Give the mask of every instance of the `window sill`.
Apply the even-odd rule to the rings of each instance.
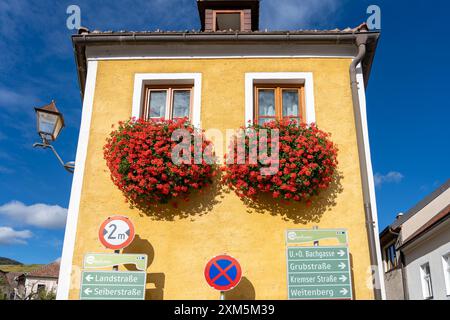
[[[387,274],[397,270],[402,269],[398,266],[393,268],[392,268],[386,271],[385,270],[385,274]]]

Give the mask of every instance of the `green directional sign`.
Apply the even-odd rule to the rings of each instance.
[[[346,246],[332,247],[296,247],[292,246],[287,248],[288,299],[352,299],[351,269],[348,249]]]
[[[343,245],[347,243],[347,231],[343,229],[322,229],[318,230],[310,229],[305,229],[303,230],[288,230],[286,234],[286,240],[288,244],[300,244],[322,240],[329,239],[336,239],[339,243]]]
[[[306,273],[296,274],[290,273],[288,281],[289,285],[293,286],[304,285],[323,285],[327,284],[332,285],[345,285],[350,284],[350,278],[345,273],[339,274],[338,273],[334,274],[326,274],[324,275],[316,273]]]
[[[145,300],[146,272],[130,272],[108,271],[83,271],[80,293],[80,300]]]
[[[289,258],[292,260],[304,259],[313,260],[318,260],[341,259],[346,260],[348,257],[348,252],[347,247],[322,247],[316,246],[318,247],[289,247],[288,252]]]
[[[85,254],[84,263],[84,268],[87,269],[103,268],[117,266],[115,265],[134,264],[138,270],[145,271],[147,268],[147,254],[113,254],[95,253]]]
[[[306,287],[302,287],[291,286],[289,289],[289,299],[296,299],[315,300],[324,299],[328,300],[333,299],[351,299],[352,295],[350,286],[332,286],[312,287],[310,288]]]
[[[335,272],[339,272],[346,271],[350,268],[347,262],[343,260],[314,261],[300,260],[295,261],[288,261],[288,270],[291,272],[331,272],[329,271]]]

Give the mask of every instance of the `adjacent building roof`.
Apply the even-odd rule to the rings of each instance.
[[[393,223],[388,226],[380,233],[380,237],[383,237],[391,230],[395,232],[399,232],[402,225],[404,223],[412,217],[419,212],[430,203],[438,197],[448,189],[450,188],[450,178],[445,183],[435,190],[430,194],[424,198],[413,207],[407,211],[404,215],[398,217]],[[438,214],[430,221],[434,221],[434,219],[440,214]],[[421,229],[425,227],[423,225]],[[430,223],[428,221],[427,225]],[[446,209],[448,210],[448,206]]]
[[[432,229],[436,227],[450,218],[450,203],[447,207],[435,216],[424,225],[417,230],[417,231],[402,242],[401,247],[405,247],[405,246],[410,244],[414,241],[418,239]]]
[[[423,199],[410,209],[402,216],[393,223],[390,227],[394,230],[398,228],[405,222],[420,211],[421,210],[448,189],[450,188],[450,180],[449,178],[446,182],[437,189]]]
[[[53,263],[46,265],[35,270],[27,274],[27,277],[37,277],[54,278],[58,278],[59,276],[60,262],[53,262]]]

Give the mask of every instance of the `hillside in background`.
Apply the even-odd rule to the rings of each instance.
[[[4,257],[0,257],[0,270],[1,270],[5,272],[21,272],[25,273],[30,272],[37,269],[43,265],[40,264],[35,264],[25,265],[20,262],[17,261],[9,258]]]
[[[35,270],[43,266],[44,265],[39,264],[23,265],[1,265],[0,263],[0,270],[6,272],[16,272],[27,273]]]
[[[23,264],[15,260],[4,257],[0,257],[0,265],[23,265]]]

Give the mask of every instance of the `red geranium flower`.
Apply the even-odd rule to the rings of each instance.
[[[186,119],[170,120],[165,121],[159,120],[152,120],[148,121],[131,119],[124,122],[119,122],[119,126],[110,135],[104,148],[104,157],[111,174],[111,178],[114,183],[124,194],[127,200],[134,206],[147,206],[157,203],[166,203],[172,199],[181,197],[185,200],[192,189],[200,189],[208,185],[215,174],[213,163],[203,156],[210,148],[211,142],[205,139],[203,132],[196,130]],[[172,149],[178,145],[180,140],[173,141],[172,136],[177,129],[183,129],[191,139],[191,145],[186,147],[190,152],[190,160],[177,164],[172,161]],[[199,142],[194,149],[194,142]],[[211,160],[212,155],[208,155]]]
[[[318,129],[314,124],[310,126],[293,121],[286,120],[282,121],[274,121],[260,125],[254,124],[245,128],[247,135],[239,138],[245,139],[245,151],[239,149],[233,142],[228,153],[234,156],[225,156],[226,165],[221,169],[224,171],[223,182],[229,186],[241,197],[253,198],[258,193],[268,193],[274,198],[283,200],[304,201],[309,205],[311,204],[311,197],[318,194],[320,190],[328,188],[333,179],[337,165],[337,148],[329,139],[330,135]],[[272,160],[277,162],[275,168],[266,162],[262,161],[271,158],[271,140],[270,129],[279,129],[279,157]],[[254,150],[256,143],[251,137],[256,133],[259,142],[267,143],[267,151],[264,157],[260,156],[257,164],[250,163],[250,155]],[[269,129],[269,133],[260,137],[261,129]],[[242,160],[245,152],[245,163],[238,163],[238,155]],[[270,171],[263,174],[261,169],[270,167]]]

